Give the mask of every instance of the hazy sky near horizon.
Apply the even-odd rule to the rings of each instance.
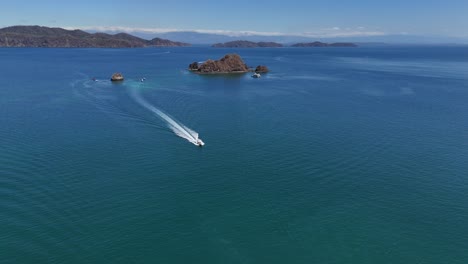
[[[127,30],[146,30],[155,32],[171,30],[199,30],[204,32],[245,31],[322,35],[327,36],[403,34],[432,35],[459,37],[468,37],[468,0],[394,0],[390,1],[370,0],[318,0],[280,1],[244,0],[228,1],[200,0],[196,1],[104,0],[59,1],[55,0],[29,1],[16,0],[14,1],[2,1],[0,5],[0,26],[23,25],[38,25],[101,30],[106,29]]]

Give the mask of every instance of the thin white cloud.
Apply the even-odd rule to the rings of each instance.
[[[153,34],[158,34],[172,32],[190,32],[225,35],[231,37],[254,36],[287,36],[310,37],[318,38],[323,37],[340,37],[363,36],[378,36],[385,35],[387,33],[376,30],[367,30],[363,27],[358,27],[354,29],[348,28],[343,29],[339,27],[335,27],[312,31],[311,32],[293,33],[272,32],[256,31],[241,31],[221,30],[199,29],[186,29],[164,28],[155,28],[133,27],[111,26],[89,26],[83,27],[77,26],[75,27],[63,27],[70,30],[75,29],[79,29],[87,31],[110,32],[142,33]]]
[[[387,35],[386,33],[377,31],[341,31],[343,32],[339,32],[333,33],[334,32],[326,33],[312,33],[310,32],[302,34],[299,36],[310,37],[320,38],[333,37],[348,37],[369,36],[380,36]]]
[[[112,32],[125,32],[130,33],[134,32],[145,33],[150,33],[155,34],[173,32],[192,32],[212,34],[217,34],[231,36],[249,36],[253,35],[272,36],[280,36],[285,34],[278,32],[271,32],[249,31],[240,31],[218,30],[194,29],[195,30],[187,29],[161,28],[148,28],[132,27],[110,26],[94,26],[82,27],[79,26],[75,27],[63,27],[70,30],[79,29],[87,31]]]
[[[197,29],[195,30],[177,30],[180,31],[193,31],[199,33],[217,34],[231,36],[235,37],[242,36],[250,36],[254,35],[265,36],[281,36],[286,34],[279,32],[271,32],[251,31],[237,31],[217,30],[211,30]]]
[[[132,32],[153,33],[163,33],[175,31],[179,31],[177,29],[159,28],[139,28],[133,27],[111,26],[83,26],[85,27],[79,26],[76,26],[72,27],[63,27],[64,29],[73,30],[78,29],[88,31],[110,32],[128,32],[128,33]]]
[[[371,30],[364,28],[366,27],[358,26],[360,27],[352,28],[349,27],[345,28],[335,27],[316,30],[311,32],[306,32],[300,35],[302,35],[302,36],[318,38],[329,37],[347,37],[370,36],[379,36],[386,35],[387,33],[377,30]]]

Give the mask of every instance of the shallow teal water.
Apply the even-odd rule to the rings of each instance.
[[[468,47],[370,47],[351,49],[218,49],[194,47],[190,48],[131,49],[0,49],[0,263],[468,263],[468,258],[468,80]],[[257,80],[245,75],[231,77],[194,75],[184,70],[190,62],[222,57],[227,52],[238,52],[249,65],[267,64],[272,72]],[[201,149],[173,133],[165,121],[138,103],[135,94],[189,128],[199,133],[207,146]],[[127,79],[122,85],[111,84],[107,80],[114,71],[122,71]]]

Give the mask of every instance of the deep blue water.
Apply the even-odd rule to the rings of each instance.
[[[385,263],[468,263],[468,47],[382,47],[338,48],[216,49],[207,47],[122,49],[0,49],[0,263]],[[257,80],[248,76],[201,76],[185,71],[190,62],[218,58],[231,51],[240,54],[248,65],[266,64],[272,71]],[[201,149],[175,134],[157,114],[139,104],[136,95],[199,134],[207,145]],[[111,84],[108,80],[115,71],[121,71],[127,79],[121,84]]]

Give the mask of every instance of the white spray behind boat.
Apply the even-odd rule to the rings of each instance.
[[[205,143],[199,138],[199,134],[179,122],[151,104],[142,97],[138,89],[131,89],[131,95],[134,100],[139,104],[150,111],[154,113],[164,121],[165,121],[170,129],[178,136],[187,140],[193,144],[200,147],[204,146]]]

